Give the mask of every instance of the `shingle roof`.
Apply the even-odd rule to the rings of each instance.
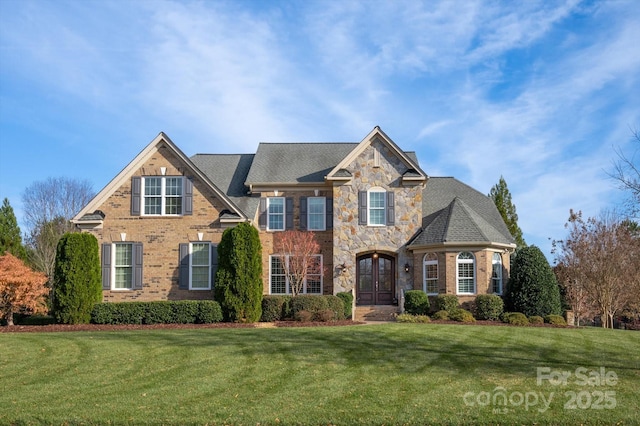
[[[448,243],[489,243],[512,244],[514,241],[492,200],[488,197],[465,184],[453,178],[440,178],[430,177],[423,193],[423,228],[408,246],[412,247]]]
[[[248,196],[248,189],[244,184],[245,180],[255,156],[254,154],[197,154],[191,157],[191,161],[213,182],[244,212],[247,217],[253,217],[257,209],[259,199]]]
[[[358,145],[354,143],[260,143],[246,180],[246,184],[293,183],[324,183],[324,176]]]

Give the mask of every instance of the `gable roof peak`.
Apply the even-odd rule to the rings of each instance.
[[[413,169],[417,179],[426,180],[428,177],[426,173],[421,169],[418,163],[411,158],[388,136],[384,132],[377,124],[368,135],[359,143],[356,146],[348,155],[327,174],[326,179],[328,180],[332,180],[339,177],[337,175],[340,170],[347,169],[347,166],[359,155],[370,146],[373,141],[377,139],[385,145],[393,152],[404,162],[408,169]]]

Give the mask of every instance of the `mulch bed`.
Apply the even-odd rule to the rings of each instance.
[[[145,325],[139,324],[117,325],[89,324],[81,324],[73,325],[63,324],[41,325],[24,325],[4,326],[0,327],[0,333],[37,332],[69,332],[92,331],[119,331],[169,329],[215,329],[238,328],[260,328],[283,327],[306,327],[358,325],[364,323],[348,320],[343,321],[321,322],[309,322],[281,321],[273,323],[256,323],[252,324],[230,323],[198,324],[157,324]]]

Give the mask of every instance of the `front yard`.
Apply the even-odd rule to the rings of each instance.
[[[513,424],[636,424],[640,410],[640,340],[637,333],[619,330],[473,326],[430,324],[384,324],[336,327],[252,329],[198,329],[39,333],[0,333],[0,424],[263,424],[458,424],[462,423]]]

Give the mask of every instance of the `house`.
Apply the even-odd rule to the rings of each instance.
[[[255,154],[198,154],[188,158],[163,132],[150,142],[72,221],[81,231],[94,233],[101,245],[103,295],[105,301],[211,299],[217,264],[217,246],[225,229],[247,221],[258,229],[262,244],[264,294],[288,294],[290,290],[279,256],[273,252],[274,242],[280,231],[291,229],[313,231],[321,247],[318,259],[324,272],[308,277],[303,292],[309,294],[330,294],[353,290],[358,305],[396,305],[404,290],[421,289],[432,295],[443,293],[458,295],[461,302],[472,301],[477,294],[502,293],[515,243],[492,201],[486,196],[452,177],[430,177],[421,168],[414,152],[404,151],[376,126],[360,143],[260,143]]]

